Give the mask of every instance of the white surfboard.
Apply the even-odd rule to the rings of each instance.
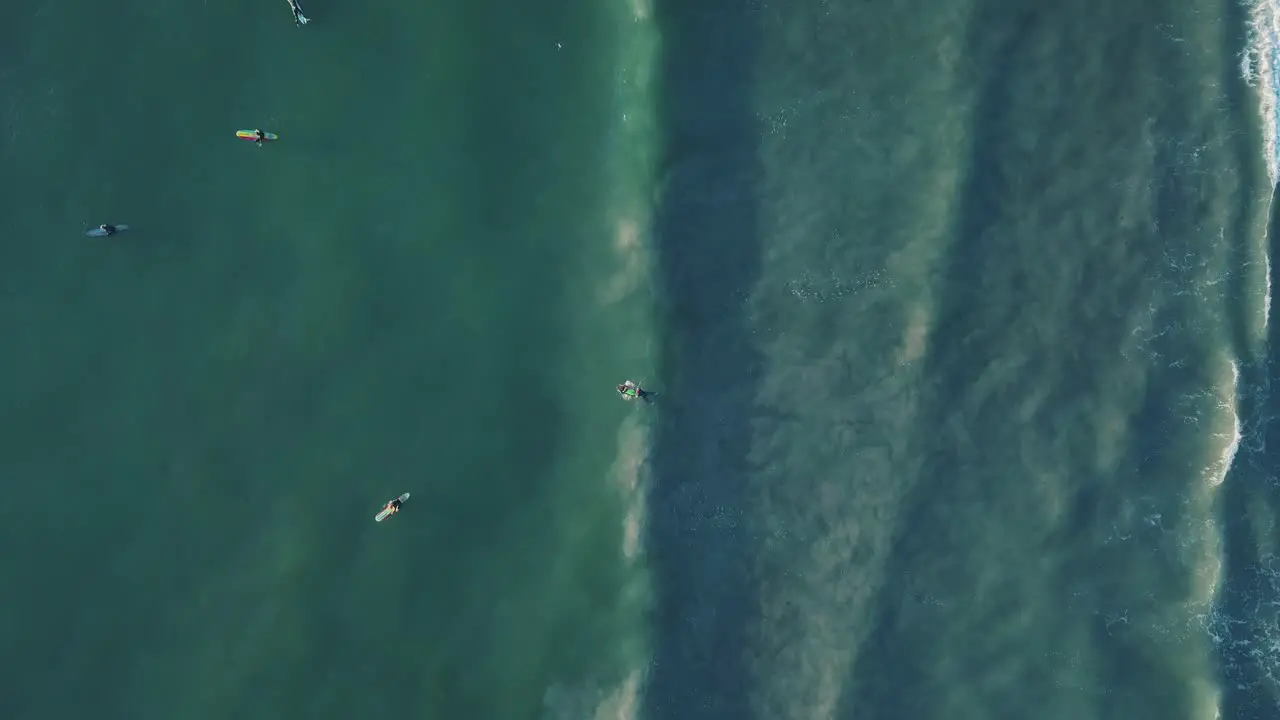
[[[309,23],[309,19],[304,15],[300,4],[295,4],[294,0],[290,0],[289,4],[291,8],[291,12],[294,12],[295,20],[299,27],[308,23]]]
[[[381,522],[394,513],[390,508],[384,507],[375,517],[375,522]],[[398,498],[402,504],[404,502],[410,497],[410,493],[404,493]]]

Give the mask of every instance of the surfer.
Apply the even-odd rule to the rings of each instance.
[[[649,393],[644,390],[629,380],[615,387],[622,398],[629,401],[635,399],[648,400]]]
[[[266,143],[266,133],[260,129],[255,129],[254,132],[255,139],[254,142],[260,145]]]
[[[400,511],[403,503],[410,498],[410,493],[405,493],[392,500],[387,502],[374,518],[375,522],[382,522]]]
[[[299,27],[306,24],[310,21],[305,16],[297,0],[288,0],[296,23]]]
[[[114,235],[117,231],[116,226],[107,224],[102,224],[98,226],[99,230],[108,237]]]

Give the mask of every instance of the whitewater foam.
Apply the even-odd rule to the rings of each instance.
[[[1241,60],[1241,72],[1246,82],[1257,90],[1264,138],[1265,157],[1269,178],[1273,187],[1276,185],[1280,156],[1277,146],[1277,126],[1280,115],[1277,99],[1280,95],[1280,78],[1276,74],[1277,64],[1280,59],[1280,4],[1275,0],[1263,0],[1254,4],[1250,12],[1249,31],[1249,40]]]
[[[1241,439],[1241,426],[1237,408],[1237,393],[1239,382],[1239,369],[1235,360],[1228,360],[1231,373],[1231,377],[1216,388],[1218,398],[1217,409],[1223,412],[1229,420],[1229,426],[1218,432],[1214,432],[1213,437],[1224,441],[1220,457],[1205,469],[1205,478],[1209,487],[1216,488],[1224,482],[1235,458]]]
[[[1248,42],[1241,60],[1241,76],[1256,91],[1263,137],[1264,157],[1270,185],[1274,192],[1280,172],[1280,149],[1277,145],[1277,134],[1280,123],[1280,77],[1277,73],[1277,65],[1280,60],[1280,0],[1260,0],[1252,6],[1250,13]],[[1271,303],[1271,267],[1268,253],[1263,250],[1266,284],[1263,311],[1263,329],[1268,326]],[[1271,218],[1273,197],[1268,199],[1264,217]]]

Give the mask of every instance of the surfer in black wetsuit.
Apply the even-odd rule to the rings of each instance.
[[[111,236],[115,234],[117,230],[116,226],[105,224],[100,224],[99,229],[107,236]]]
[[[263,144],[266,140],[266,136],[265,132],[260,129],[256,129],[254,132],[255,134],[255,138],[254,142],[257,144]]]
[[[399,512],[403,502],[399,497],[388,502],[384,507],[384,512],[386,512],[388,516],[393,515]]]

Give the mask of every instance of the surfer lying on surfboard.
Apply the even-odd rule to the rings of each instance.
[[[649,397],[652,393],[644,390],[629,379],[615,388],[624,400],[633,400],[638,399],[648,401]]]
[[[296,23],[300,26],[307,24],[310,21],[305,16],[297,0],[288,0]]]
[[[268,142],[277,140],[278,136],[273,133],[259,129],[249,130],[243,129],[236,131],[236,137],[245,140],[251,141],[260,146]]]
[[[122,224],[102,224],[94,228],[89,229],[85,232],[85,236],[98,238],[105,237],[111,237],[121,231],[127,230],[129,226]]]
[[[399,512],[403,503],[410,497],[409,493],[405,493],[388,502],[376,516],[375,521],[380,522],[393,515]]]
[[[258,129],[252,130],[238,130],[235,135],[240,139],[252,141],[256,145],[261,146],[270,141],[278,139],[275,134]]]

